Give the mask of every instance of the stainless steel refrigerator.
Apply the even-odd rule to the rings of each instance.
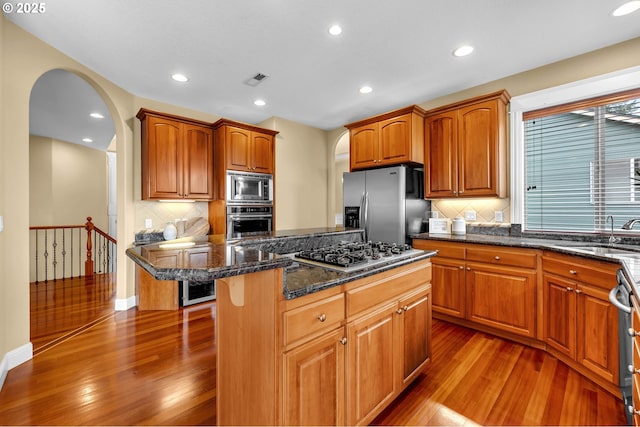
[[[364,228],[366,240],[393,243],[408,243],[411,235],[419,233],[423,230],[423,222],[428,218],[430,209],[430,202],[423,199],[424,179],[423,171],[405,166],[384,168],[344,173],[343,178],[344,225],[347,227]]]

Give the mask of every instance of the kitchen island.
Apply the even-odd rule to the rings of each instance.
[[[278,254],[266,250],[270,241],[225,241],[220,237],[208,235],[207,239],[148,245],[129,249],[126,254],[135,261],[139,276],[153,279],[155,285],[181,280],[216,280],[217,414],[217,425],[352,425],[367,424],[430,364],[431,344],[431,259],[435,251],[415,251],[400,260],[387,261],[354,271],[340,271],[303,263],[282,253]],[[324,245],[331,233],[320,233],[321,240],[303,239],[306,244]],[[279,241],[277,245],[285,252],[292,249]],[[354,234],[345,232],[336,237],[341,240]]]

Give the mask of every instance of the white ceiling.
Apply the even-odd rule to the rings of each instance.
[[[327,130],[368,116],[434,98],[640,36],[640,11],[617,19],[610,14],[623,0],[228,0],[57,0],[46,3],[46,12],[38,15],[4,13],[8,19],[135,95],[251,123],[277,116]],[[464,58],[453,57],[452,50],[463,44],[472,44],[476,51]],[[254,88],[244,82],[258,72],[269,76]],[[189,76],[190,82],[180,84],[169,79],[177,71]],[[327,29],[336,22],[344,28],[341,36],[329,36]],[[371,85],[373,92],[364,96],[357,91],[363,85]],[[258,98],[266,100],[266,107],[257,107],[252,102]]]

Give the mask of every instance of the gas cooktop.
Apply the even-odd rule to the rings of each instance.
[[[372,266],[378,264],[407,258],[422,251],[413,249],[409,244],[402,244],[379,242],[349,242],[310,250],[306,250],[293,254],[293,258],[301,262],[317,265],[340,271],[354,271]]]

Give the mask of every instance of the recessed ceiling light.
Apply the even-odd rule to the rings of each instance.
[[[640,8],[640,0],[633,0],[625,3],[620,6],[613,11],[612,15],[616,17],[623,16],[634,12]]]
[[[178,82],[186,82],[189,80],[188,77],[182,74],[176,73],[171,76],[173,80],[177,81]]]
[[[100,119],[104,118],[104,114],[103,116],[102,114],[97,112],[90,113],[90,115],[93,118]]]
[[[265,101],[261,99],[258,99],[254,101],[254,104],[257,106],[265,106],[266,104],[266,102]]]
[[[82,141],[86,143],[90,143],[94,141],[90,138],[83,138]]]
[[[337,25],[332,25],[328,30],[330,34],[336,36],[341,34],[342,33],[342,29],[339,25],[335,24]]]
[[[457,57],[460,57],[468,55],[473,52],[474,48],[469,45],[465,45],[460,47],[453,51],[453,55]]]
[[[371,93],[373,89],[369,86],[364,86],[359,89],[360,93],[365,94]]]

